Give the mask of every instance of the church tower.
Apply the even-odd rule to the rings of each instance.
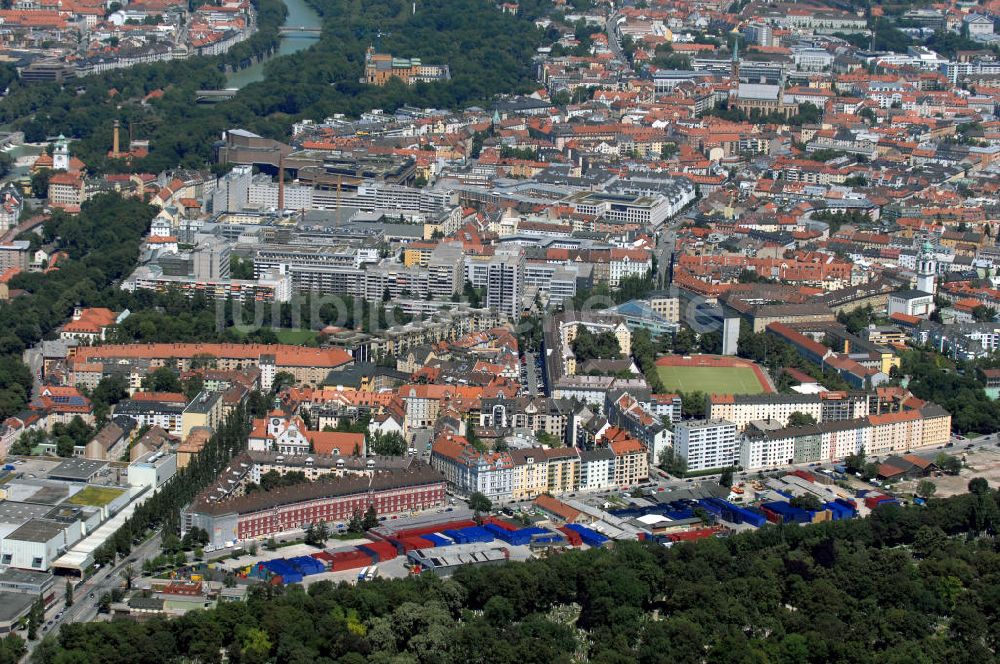
[[[917,268],[917,273],[916,290],[923,292],[934,294],[936,293],[936,281],[937,263],[933,248],[930,242],[925,242],[918,257]]]
[[[731,80],[735,83],[739,82],[740,71],[739,48],[739,40],[734,38],[732,51],[731,66]]]
[[[69,153],[68,142],[64,135],[59,135],[53,151],[53,170],[58,171],[69,171],[70,167],[70,157]]]

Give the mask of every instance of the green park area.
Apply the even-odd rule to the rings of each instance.
[[[279,343],[293,345],[305,345],[316,339],[316,331],[308,329],[294,328],[271,328],[277,338]],[[236,326],[229,328],[239,336],[246,336],[245,331]]]
[[[108,487],[88,486],[71,497],[67,502],[76,505],[102,507],[110,503],[125,492],[120,489]]]
[[[765,392],[753,369],[749,367],[665,366],[657,366],[657,373],[667,391],[689,393],[699,391],[709,394],[757,394]]]

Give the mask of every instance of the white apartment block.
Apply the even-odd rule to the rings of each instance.
[[[580,214],[604,217],[610,221],[621,224],[630,224],[642,226],[659,226],[670,217],[675,206],[664,196],[635,196],[630,194],[603,192],[586,192],[569,199],[568,203]]]
[[[486,286],[486,306],[491,309],[504,314],[515,320],[519,318],[521,312],[525,278],[525,262],[523,252],[518,250],[497,252],[487,265]]]
[[[640,249],[611,249],[611,260],[609,264],[609,283],[612,288],[618,287],[621,280],[627,277],[644,277],[652,271],[652,264],[650,252]]]
[[[811,416],[816,422],[851,419],[863,417],[869,415],[867,395],[860,393],[826,393],[805,395],[795,394],[721,395],[710,395],[707,416],[711,419],[724,419],[734,423],[739,431],[744,430],[750,422],[757,420],[772,420],[780,422],[782,426],[786,426],[792,413],[800,413]]]
[[[736,424],[725,420],[693,420],[676,424],[674,432],[674,447],[675,453],[686,460],[688,471],[698,471],[735,466],[738,460]]]
[[[429,213],[441,211],[457,204],[457,197],[455,193],[449,190],[444,191],[409,187],[400,185],[367,183],[358,186],[356,195],[347,200],[350,205],[369,212],[376,210],[403,210]]]
[[[580,472],[579,489],[600,489],[612,486],[614,475],[614,466],[615,456],[607,447],[580,451]]]
[[[479,491],[493,501],[505,502],[511,500],[514,483],[514,468],[510,455],[505,453],[480,453],[463,439],[449,437],[438,438],[434,444],[431,457],[431,465],[444,475],[448,483],[454,487],[457,492],[466,495]]]
[[[266,182],[254,182],[248,190],[247,207],[259,210],[277,209],[279,205],[279,183],[268,181]],[[286,182],[283,193],[283,209],[290,210],[306,210],[314,208],[313,195],[314,189],[308,186]]]

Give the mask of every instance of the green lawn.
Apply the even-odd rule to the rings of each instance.
[[[308,329],[290,328],[278,328],[273,330],[280,343],[292,345],[303,345],[315,339],[316,335],[316,331]],[[246,336],[239,329],[235,327],[229,328],[241,337]]]
[[[300,345],[313,340],[316,336],[316,331],[304,329],[280,328],[275,331],[276,335],[281,343],[287,344]]]
[[[125,492],[120,489],[105,487],[88,486],[70,498],[67,502],[77,505],[102,507],[108,504]]]
[[[731,394],[756,394],[764,392],[752,368],[736,367],[658,366],[657,372],[667,391],[689,392],[700,391],[707,393]]]

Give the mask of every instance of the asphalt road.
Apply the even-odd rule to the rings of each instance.
[[[623,62],[627,61],[616,32],[615,27],[619,15],[615,13],[608,17],[606,24],[606,30],[609,48],[615,57]]]
[[[139,573],[144,560],[153,558],[160,554],[160,536],[158,532],[151,538],[134,549],[131,554],[116,565],[104,567],[74,588],[74,604],[67,609],[65,605],[64,586],[65,580],[58,576],[53,590],[57,600],[46,610],[46,621],[41,632],[43,637],[57,630],[64,624],[75,622],[90,622],[98,617],[97,605],[102,595],[122,586],[124,582],[120,575],[121,570],[131,562]],[[27,654],[24,661],[29,660],[33,650],[41,639],[27,642]]]
[[[656,250],[655,248],[658,274],[656,276],[658,284],[662,288],[669,286],[669,270],[677,237],[677,232],[681,225],[690,219],[689,213],[683,213],[669,220],[660,227]]]

